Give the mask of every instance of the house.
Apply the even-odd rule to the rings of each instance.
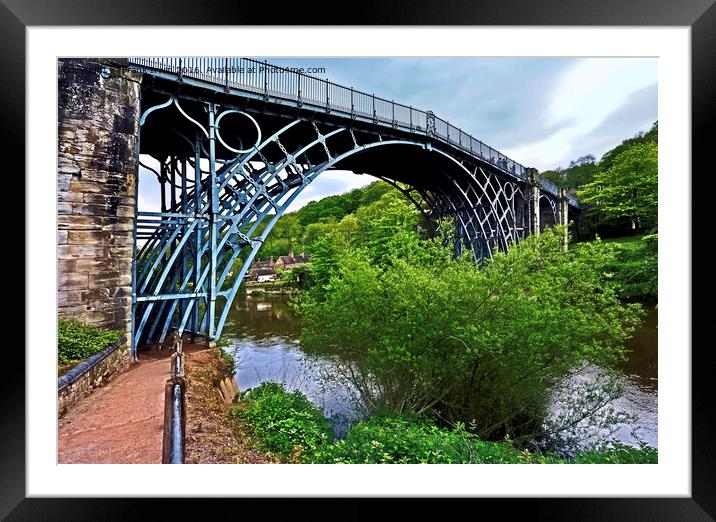
[[[270,256],[269,258],[263,261],[259,259],[252,264],[246,273],[248,281],[270,281],[276,279],[276,275],[273,256]]]
[[[285,271],[289,271],[294,267],[303,265],[310,262],[310,259],[304,254],[306,253],[302,251],[299,256],[295,256],[293,250],[286,256],[280,256],[275,263],[275,268],[279,268]]]
[[[290,271],[294,267],[304,265],[310,261],[303,251],[299,256],[295,256],[292,251],[286,256],[280,256],[275,262],[272,256],[265,260],[260,260],[256,261],[252,264],[247,272],[247,281],[263,282],[274,281],[278,278],[276,270]]]
[[[275,281],[277,277],[275,270],[270,268],[261,268],[256,271],[256,281],[260,283],[260,282],[264,282]]]

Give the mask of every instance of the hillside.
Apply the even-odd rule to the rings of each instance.
[[[297,211],[288,213],[281,216],[266,240],[259,254],[261,260],[270,256],[278,257],[291,251],[299,252],[305,249],[310,252],[311,235],[310,225],[337,223],[344,217],[355,212],[361,207],[368,205],[378,200],[384,194],[395,189],[383,181],[376,181],[365,187],[358,188],[344,194],[329,196],[317,201],[312,201]],[[253,235],[257,236],[262,232],[273,216],[269,214]]]

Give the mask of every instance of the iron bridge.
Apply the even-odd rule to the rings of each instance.
[[[245,273],[273,227],[292,201],[325,170],[336,169],[371,175],[392,184],[417,206],[429,224],[446,217],[454,220],[460,254],[464,244],[477,261],[487,258],[547,226],[574,220],[580,207],[576,199],[525,167],[432,113],[262,61],[240,58],[130,58],[128,66],[142,73],[142,107],[139,154],[156,159],[159,169],[150,168],[160,181],[161,212],[138,210],[133,269],[132,355],[136,357],[136,348],[163,341],[171,331],[218,339]]]

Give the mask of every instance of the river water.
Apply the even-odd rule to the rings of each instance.
[[[352,424],[361,419],[362,411],[349,384],[335,380],[335,367],[331,360],[303,353],[299,340],[300,328],[299,320],[288,304],[289,296],[274,294],[243,294],[237,296],[224,328],[222,337],[233,342],[229,348],[237,363],[236,379],[241,391],[252,388],[267,380],[283,382],[288,390],[300,390],[316,405],[320,407],[330,421],[337,437],[342,437]],[[627,413],[636,419],[619,427],[611,436],[633,445],[638,439],[657,447],[657,310],[651,308],[642,326],[627,344],[631,352],[629,361],[623,365],[624,375],[622,383],[626,392],[612,404],[616,410]],[[588,381],[600,373],[598,368],[588,368],[574,380]],[[605,434],[594,429],[590,436],[597,438]],[[553,410],[557,411],[561,398],[555,397]]]

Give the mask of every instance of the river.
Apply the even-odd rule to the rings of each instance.
[[[342,437],[351,425],[361,419],[361,409],[348,383],[323,378],[335,374],[333,361],[304,353],[299,342],[300,322],[288,304],[289,296],[274,294],[242,294],[237,296],[224,328],[222,337],[231,341],[229,349],[237,362],[236,380],[241,390],[252,388],[267,380],[283,382],[289,390],[298,389],[323,410],[325,416],[330,420],[336,437]],[[657,310],[651,307],[644,323],[626,346],[631,350],[629,361],[623,365],[625,393],[612,404],[617,409],[636,418],[618,428],[613,436],[625,443],[634,444],[638,438],[657,448]],[[599,373],[597,368],[588,368],[576,379],[589,380]],[[605,434],[593,429],[592,437],[597,438]],[[559,398],[555,397],[553,410],[558,410]]]

